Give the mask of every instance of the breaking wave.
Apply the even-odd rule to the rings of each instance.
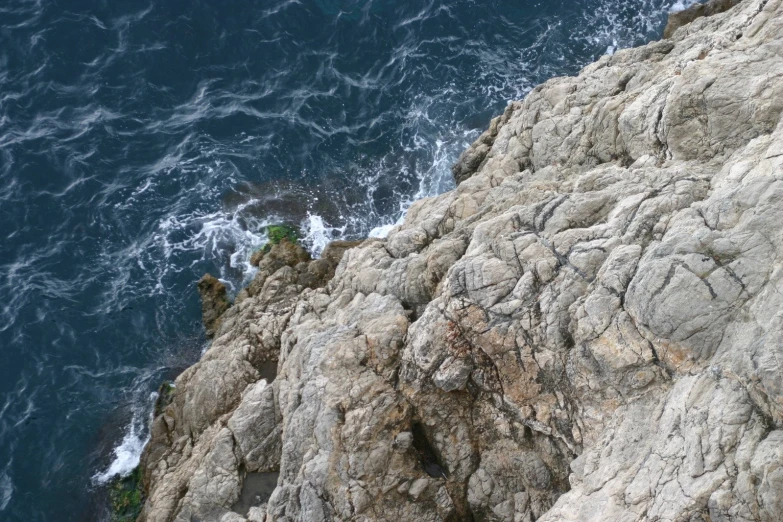
[[[148,427],[152,412],[152,408],[141,408],[142,404],[134,404],[132,420],[125,430],[123,437],[120,442],[112,451],[113,458],[107,468],[93,476],[93,483],[99,485],[105,485],[115,478],[129,476],[139,464],[143,449],[150,437]],[[155,391],[150,396],[148,403],[154,404],[158,395]]]

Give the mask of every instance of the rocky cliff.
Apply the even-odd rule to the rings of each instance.
[[[414,204],[405,221],[384,240],[368,240],[353,249],[338,248],[316,263],[285,241],[263,257],[257,278],[214,323],[215,339],[201,361],[183,373],[155,419],[143,462],[147,500],[141,520],[148,522],[441,521],[780,521],[783,511],[783,17],[783,0],[743,0],[725,12],[699,18],[675,30],[670,39],[603,57],[576,77],[552,79],[506,109],[455,166],[458,189]]]

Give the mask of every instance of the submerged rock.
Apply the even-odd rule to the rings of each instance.
[[[383,240],[370,239],[347,250],[336,245],[315,262],[289,242],[281,242],[260,260],[258,276],[223,315],[211,346],[200,361],[177,378],[170,401],[153,423],[152,436],[143,458],[147,499],[140,521],[488,521],[777,521],[783,508],[783,369],[783,228],[783,0],[745,0],[727,12],[700,19],[668,40],[602,57],[576,77],[552,79],[512,105],[459,163],[457,190],[413,204],[404,223]],[[273,492],[261,496],[251,482],[278,473]],[[261,377],[264,366],[276,361],[277,371],[271,383]]]

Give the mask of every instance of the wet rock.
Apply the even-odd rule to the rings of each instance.
[[[293,289],[300,288],[321,288],[334,276],[335,270],[345,252],[361,243],[349,241],[335,241],[326,246],[320,259],[313,260],[308,252],[300,245],[291,241],[287,238],[283,238],[260,256],[257,265],[259,270],[254,279],[238,300],[244,299],[246,295],[255,296],[266,292],[272,296],[278,296],[278,294],[264,289],[271,277],[277,273],[276,279],[283,279],[282,284]],[[286,272],[278,273],[284,266],[293,269]]]
[[[205,274],[198,283],[197,287],[201,298],[202,306],[202,320],[208,336],[212,338],[220,324],[220,318],[231,305],[228,299],[226,286],[216,278],[209,274]]]
[[[335,267],[339,264],[342,258],[347,251],[360,245],[364,241],[333,241],[325,247],[321,255],[321,259],[327,262],[331,265]]]
[[[260,263],[266,253],[263,249],[259,249],[257,250],[251,254],[250,260],[249,262],[251,266],[255,266],[255,267],[259,266]]]
[[[727,11],[741,2],[743,0],[710,0],[704,3],[697,3],[687,9],[670,14],[663,35],[664,38],[671,38],[676,30],[690,23],[699,18],[712,16]]]

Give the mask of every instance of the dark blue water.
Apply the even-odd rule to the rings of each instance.
[[[608,51],[658,38],[673,0],[246,0],[218,1],[190,0],[0,0],[0,521],[80,521],[101,519],[101,485],[114,474],[127,472],[134,465],[143,442],[151,394],[161,382],[195,360],[205,346],[194,282],[208,270],[236,287],[252,275],[247,264],[250,253],[264,242],[263,225],[283,220],[299,224],[315,254],[329,238],[377,235],[400,218],[411,201],[452,188],[449,165],[502,107],[548,77],[571,73]]]

